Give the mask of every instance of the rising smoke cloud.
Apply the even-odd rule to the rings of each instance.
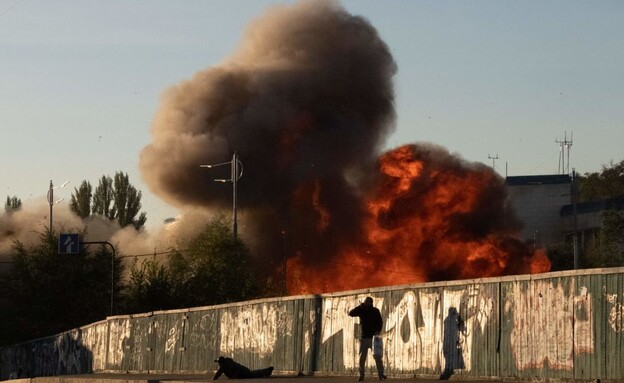
[[[393,130],[394,111],[392,78],[396,71],[396,66],[387,46],[365,19],[350,15],[335,3],[328,1],[306,1],[293,5],[273,8],[250,26],[239,49],[222,64],[198,73],[191,79],[171,88],[164,94],[152,127],[153,142],[141,151],[140,164],[142,175],[154,192],[175,206],[228,206],[231,202],[230,189],[213,184],[214,176],[199,168],[200,164],[219,163],[229,160],[234,151],[239,152],[245,171],[240,198],[242,206],[262,206],[273,208],[289,198],[298,185],[318,179],[344,179],[346,173],[359,174],[373,163],[385,137]],[[345,190],[337,190],[336,197],[344,194]]]
[[[151,190],[166,201],[183,209],[225,210],[231,207],[231,188],[214,182],[214,178],[231,178],[227,171],[201,169],[199,165],[227,162],[236,151],[244,165],[244,174],[239,183],[238,206],[244,212],[242,237],[253,244],[265,267],[275,269],[282,258],[289,258],[290,268],[298,273],[311,269],[333,270],[337,260],[356,262],[346,253],[358,253],[362,264],[378,266],[379,262],[365,257],[388,258],[372,241],[371,217],[382,230],[400,222],[420,223],[403,217],[406,211],[423,217],[427,214],[445,216],[444,211],[425,208],[421,201],[436,200],[419,196],[417,186],[427,193],[427,182],[443,182],[437,176],[446,165],[484,187],[482,202],[474,213],[448,214],[447,219],[461,219],[445,226],[454,237],[478,242],[477,250],[453,250],[462,258],[480,258],[469,251],[484,252],[484,246],[506,253],[504,263],[514,251],[521,264],[530,262],[531,254],[518,240],[507,241],[504,236],[513,232],[517,222],[505,204],[506,195],[502,179],[490,170],[471,172],[476,167],[447,154],[434,156],[427,154],[444,152],[424,146],[412,146],[407,150],[414,156],[425,153],[422,167],[434,166],[436,172],[425,178],[389,173],[380,151],[394,127],[394,93],[392,80],[397,68],[389,49],[367,19],[349,14],[335,1],[302,1],[295,4],[271,8],[249,26],[238,49],[220,64],[195,74],[192,78],[168,89],[163,95],[151,129],[152,141],[140,154],[140,172]],[[433,266],[433,271],[421,271],[417,280],[460,276],[448,265],[434,268],[439,261],[427,260],[427,256],[444,256],[443,251],[431,250],[451,248],[422,239],[406,241],[419,245],[404,255]],[[381,189],[396,177],[412,191],[408,198],[395,189],[396,199],[381,211],[374,207]],[[509,269],[503,265],[490,273],[511,273],[522,269]],[[301,284],[301,276],[289,274],[289,285]],[[428,191],[441,193],[448,188],[438,187]],[[460,183],[460,177],[448,177],[447,181]],[[397,268],[412,262],[400,261]],[[345,288],[363,287],[357,284]]]
[[[181,207],[229,208],[231,201],[231,189],[213,182],[213,178],[229,178],[229,174],[209,173],[198,165],[225,162],[237,151],[244,165],[244,175],[239,185],[238,203],[243,210],[249,240],[264,247],[264,252],[275,253],[283,251],[282,234],[289,227],[289,242],[296,248],[308,242],[317,242],[317,233],[310,227],[309,215],[317,212],[301,205],[294,214],[292,205],[300,205],[296,197],[313,189],[321,191],[316,200],[332,211],[332,222],[342,222],[341,236],[345,237],[349,231],[356,231],[360,207],[357,202],[361,187],[370,173],[385,139],[394,129],[394,97],[392,79],[397,69],[388,48],[369,21],[349,14],[336,3],[329,1],[304,1],[294,5],[275,7],[250,25],[238,50],[221,64],[196,74],[191,79],[171,88],[164,93],[151,130],[153,142],[141,151],[140,166],[143,177],[153,191],[171,204]],[[298,224],[297,234],[293,233],[293,224]]]
[[[151,127],[152,142],[140,152],[140,172],[154,194],[184,211],[182,217],[153,235],[120,226],[98,216],[83,221],[60,204],[55,210],[55,230],[67,229],[71,232],[87,232],[86,240],[113,242],[123,254],[148,254],[176,247],[181,248],[208,222],[210,215],[230,210],[232,202],[231,186],[213,182],[214,178],[230,178],[228,167],[205,169],[199,165],[227,162],[237,151],[245,172],[238,185],[238,205],[241,215],[240,236],[252,247],[259,269],[274,277],[286,277],[289,293],[314,293],[394,284],[548,271],[550,265],[543,252],[533,251],[514,237],[521,227],[508,205],[504,180],[486,165],[468,162],[436,145],[421,143],[407,145],[381,153],[387,137],[393,132],[395,120],[393,78],[398,70],[389,50],[372,25],[363,18],[349,14],[334,1],[307,1],[272,8],[250,25],[238,49],[224,61],[165,91]],[[47,207],[43,202],[0,217],[0,255],[9,253],[14,240],[33,245],[47,226]]]

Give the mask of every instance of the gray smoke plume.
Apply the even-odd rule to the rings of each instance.
[[[251,243],[267,269],[277,269],[287,257],[303,275],[288,275],[288,284],[305,286],[290,291],[326,291],[336,278],[336,265],[348,255],[367,259],[359,263],[374,266],[394,257],[399,265],[428,264],[431,269],[419,271],[425,280],[461,277],[451,269],[474,254],[469,250],[488,241],[493,242],[489,255],[515,259],[520,264],[533,255],[519,240],[508,241],[506,236],[516,228],[511,212],[505,207],[506,193],[503,180],[483,165],[468,164],[443,150],[424,145],[407,146],[380,156],[380,149],[394,126],[394,96],[392,80],[397,68],[388,48],[369,21],[349,13],[332,1],[303,1],[296,4],[274,8],[250,25],[238,50],[220,65],[195,74],[191,79],[165,91],[152,127],[153,142],[142,150],[140,158],[141,173],[153,192],[177,207],[227,211],[232,206],[232,186],[214,183],[214,178],[230,179],[229,167],[202,169],[200,165],[228,162],[236,151],[245,169],[239,184],[238,207],[245,212],[243,238]],[[480,197],[472,213],[459,206],[459,213],[449,214],[447,206],[425,203],[451,195],[457,201],[465,198],[467,182],[480,189],[471,193]],[[412,235],[434,220],[440,224],[429,231],[439,237],[412,239]],[[447,258],[449,235],[456,254],[451,268],[438,262]],[[321,280],[326,276],[328,281],[322,287],[309,285],[306,277]],[[359,284],[350,283],[339,288],[371,287],[371,278]],[[486,274],[511,273],[522,269],[501,267]],[[371,238],[390,238],[383,248]],[[351,280],[352,271],[345,270],[341,281]],[[421,162],[426,171],[410,174]],[[406,246],[397,251],[400,239]],[[410,233],[396,235],[403,228]],[[378,280],[377,285],[394,281]]]
[[[249,235],[272,247],[285,229],[297,224],[299,240],[289,239],[297,248],[310,241],[317,242],[316,230],[310,226],[319,212],[310,206],[310,199],[301,195],[314,194],[318,203],[332,211],[332,225],[342,225],[342,231],[355,230],[359,208],[359,188],[374,164],[385,138],[393,129],[394,115],[392,78],[397,69],[388,48],[368,21],[348,13],[333,1],[303,1],[294,5],[275,7],[250,25],[238,50],[220,65],[195,74],[193,78],[169,89],[164,93],[151,130],[153,141],[141,151],[140,170],[152,191],[170,203],[180,207],[196,206],[228,209],[231,205],[231,187],[213,182],[213,178],[230,178],[229,169],[200,169],[199,164],[213,164],[231,160],[232,153],[237,151],[244,166],[244,174],[239,183],[239,206],[244,209]],[[302,205],[294,214],[293,205]]]
[[[249,27],[239,50],[221,65],[198,73],[191,79],[168,90],[163,96],[152,127],[153,142],[141,151],[140,164],[143,177],[155,193],[176,206],[200,206],[227,205],[231,203],[231,191],[226,187],[215,185],[213,179],[224,175],[200,169],[199,165],[228,161],[235,150],[244,164],[245,177],[241,181],[241,204],[272,206],[290,196],[295,186],[320,178],[343,178],[347,170],[360,170],[374,160],[384,137],[391,131],[391,122],[394,116],[392,78],[397,69],[387,47],[380,39],[375,29],[364,19],[350,15],[336,4],[328,1],[305,1],[295,5],[273,8]]]

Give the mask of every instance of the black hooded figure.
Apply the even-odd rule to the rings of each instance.
[[[373,306],[373,297],[366,297],[363,303],[349,311],[348,315],[352,317],[360,317],[361,333],[359,355],[359,377],[358,381],[364,381],[365,365],[368,353],[368,349],[372,349],[373,339],[374,335],[379,335],[383,327],[383,322],[380,310]],[[379,379],[382,380],[387,378],[384,372],[384,367],[381,355],[372,354],[375,361]]]
[[[269,377],[272,373],[274,369],[272,366],[264,369],[255,370],[251,370],[247,367],[236,362],[231,358],[225,358],[221,356],[214,361],[219,364],[219,368],[213,377],[213,380],[217,380],[224,373],[229,379],[243,379],[256,378]]]

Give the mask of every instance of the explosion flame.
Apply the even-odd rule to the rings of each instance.
[[[543,252],[534,252],[512,236],[520,229],[507,204],[503,179],[483,164],[469,164],[441,148],[425,144],[408,145],[381,154],[385,139],[394,129],[394,95],[392,79],[397,69],[390,51],[368,20],[350,14],[332,1],[303,1],[296,4],[273,8],[250,26],[238,51],[223,62],[166,91],[152,126],[153,142],[141,151],[140,165],[143,177],[154,193],[178,207],[229,208],[231,200],[230,190],[215,185],[199,164],[225,162],[235,150],[245,165],[245,178],[239,182],[239,204],[244,222],[243,238],[253,242],[259,265],[265,265],[268,273],[278,273],[283,257],[287,258],[288,293],[315,293],[401,283],[548,271],[550,263]]]

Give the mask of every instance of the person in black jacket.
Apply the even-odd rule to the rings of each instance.
[[[365,365],[368,353],[368,350],[372,348],[373,336],[378,335],[381,331],[383,326],[383,322],[380,311],[373,306],[373,297],[367,297],[364,302],[355,308],[349,311],[348,315],[352,317],[360,317],[361,333],[359,355],[359,377],[358,381],[364,381]],[[384,369],[382,355],[373,355],[377,369],[379,380],[388,378],[384,374]]]
[[[269,377],[272,373],[274,369],[272,366],[264,369],[256,370],[251,370],[247,367],[236,362],[231,358],[225,358],[221,356],[214,361],[220,366],[213,377],[213,380],[217,380],[224,373],[229,379],[243,379],[256,378]]]

